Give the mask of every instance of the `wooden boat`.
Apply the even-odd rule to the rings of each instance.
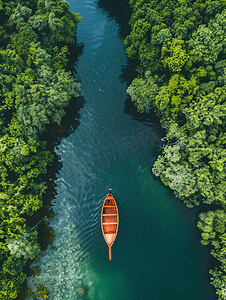
[[[111,192],[111,189],[109,189],[109,193],[106,198],[104,202],[102,207],[101,218],[101,224],[103,235],[107,244],[108,244],[109,250],[109,260],[111,260],[111,248],[113,244],[117,234],[119,223],[119,219],[118,210],[115,199],[114,198]]]

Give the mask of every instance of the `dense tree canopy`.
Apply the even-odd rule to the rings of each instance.
[[[41,133],[46,131],[46,125],[54,123],[59,124],[65,113],[64,108],[74,99],[78,96],[79,85],[75,83],[72,74],[66,70],[69,55],[68,46],[74,43],[75,31],[80,20],[79,14],[70,13],[68,2],[61,0],[25,0],[7,1],[0,1],[0,136],[0,267],[0,299],[15,299],[26,276],[23,269],[27,261],[34,258],[40,250],[38,242],[38,233],[36,228],[30,228],[27,224],[27,217],[32,215],[42,207],[44,195],[47,189],[47,183],[45,179],[48,169],[53,163],[55,159],[54,154],[47,149],[47,142],[39,139]]]
[[[163,1],[147,0],[129,0],[130,4],[133,10],[130,21],[131,31],[125,40],[128,56],[139,60],[138,75],[127,90],[139,112],[144,113],[153,109],[160,118],[162,126],[166,129],[166,136],[163,140],[162,152],[154,164],[152,170],[155,175],[159,177],[165,185],[170,187],[179,198],[189,207],[203,203],[220,205],[222,210],[213,211],[200,215],[198,226],[202,231],[202,245],[210,244],[214,249],[210,252],[221,262],[221,267],[210,271],[212,275],[212,283],[216,288],[220,299],[226,298],[226,272],[224,255],[226,251],[224,231],[226,202],[226,122],[226,4],[224,0],[213,1],[209,0],[195,1],[191,0]]]

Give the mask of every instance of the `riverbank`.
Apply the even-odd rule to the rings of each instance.
[[[201,203],[218,205],[220,209],[200,214],[200,220],[197,225],[201,231],[202,245],[211,245],[211,253],[219,262],[220,266],[210,271],[211,276],[211,283],[216,289],[216,293],[220,299],[224,299],[225,295],[224,289],[225,285],[226,265],[224,260],[225,244],[225,227],[226,213],[225,209],[226,159],[225,145],[226,89],[225,71],[226,61],[226,54],[224,41],[226,37],[226,27],[225,23],[226,9],[225,1],[212,2],[204,1],[182,1],[165,3],[165,1],[141,1],[131,0],[130,5],[133,10],[130,21],[131,31],[124,42],[127,47],[127,54],[130,58],[139,60],[138,75],[127,90],[139,113],[147,113],[154,110],[160,118],[162,126],[166,131],[166,136],[162,139],[163,143],[161,153],[152,168],[153,174],[161,179],[164,184],[174,191],[175,196],[179,198],[190,208]]]
[[[72,73],[67,70],[70,56],[68,46],[75,44],[75,32],[77,28],[77,23],[82,20],[79,15],[69,11],[68,2],[55,0],[53,1],[16,1],[12,2],[2,1],[0,9],[1,19],[1,47],[0,51],[1,57],[1,112],[0,145],[1,183],[0,181],[1,197],[0,207],[1,215],[0,233],[1,235],[0,250],[1,269],[0,274],[0,299],[16,299],[27,276],[24,271],[27,264],[34,259],[44,246],[39,244],[40,238],[37,223],[47,217],[49,208],[54,195],[54,185],[49,170],[57,167],[57,158],[50,146],[48,141],[42,138],[46,135],[47,126],[54,123],[60,125],[62,118],[65,114],[65,108],[73,101],[78,101],[79,93],[79,84],[75,83]]]

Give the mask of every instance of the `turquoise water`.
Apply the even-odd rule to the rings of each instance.
[[[125,12],[115,1],[101,1],[101,9],[95,0],[70,0],[69,4],[73,12],[79,12],[84,19],[79,25],[78,36],[78,43],[84,43],[84,48],[75,67],[81,83],[81,90],[85,100],[84,106],[80,111],[80,126],[68,137],[63,139],[56,151],[64,165],[57,179],[57,194],[54,209],[58,214],[51,224],[56,232],[55,247],[60,247],[60,251],[50,250],[41,260],[41,272],[39,281],[49,289],[49,299],[79,299],[77,290],[80,285],[87,290],[84,299],[95,300],[135,300],[139,299],[154,300],[215,300],[215,293],[209,283],[210,256],[207,251],[199,242],[200,237],[196,227],[198,211],[188,209],[165,188],[151,173],[151,167],[159,152],[161,129],[155,118],[138,119],[128,103],[126,90],[128,83],[122,80],[122,71],[129,64],[123,44],[123,36],[126,31],[126,26],[121,28]],[[101,206],[110,187],[119,208],[120,220],[118,235],[112,248],[112,261],[108,261],[108,248],[103,238],[100,225]],[[107,2],[108,10],[103,8]]]

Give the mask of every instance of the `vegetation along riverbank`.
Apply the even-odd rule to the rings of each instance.
[[[162,151],[152,168],[153,173],[167,186],[190,208],[201,203],[218,205],[219,209],[199,214],[200,219],[197,225],[201,232],[201,243],[210,247],[211,253],[219,262],[219,266],[210,271],[212,283],[220,300],[226,298],[226,202],[226,134],[225,130],[226,122],[226,2],[222,0],[215,1],[209,0],[176,0],[172,1],[130,0],[130,5],[133,11],[130,19],[131,31],[124,42],[127,47],[127,53],[130,58],[139,60],[139,65],[137,70],[139,75],[128,88],[128,92],[140,113],[147,113],[153,109],[160,118],[162,126],[166,129],[166,135],[163,139]]]
[[[60,124],[66,108],[72,101],[77,101],[79,85],[75,83],[74,78],[68,70],[68,63],[70,56],[68,46],[72,48],[75,43],[75,32],[77,28],[77,23],[82,20],[80,16],[69,11],[69,6],[67,2],[62,0],[18,0],[12,1],[2,0],[0,4],[0,83],[1,87],[0,126],[0,263],[0,299],[16,299],[22,285],[26,278],[24,270],[26,263],[32,260],[41,250],[37,228],[33,222],[44,216],[40,212],[43,205],[48,209],[45,201],[48,189],[52,185],[48,170],[57,160],[52,149],[48,145],[47,141],[42,138],[50,124]]]

